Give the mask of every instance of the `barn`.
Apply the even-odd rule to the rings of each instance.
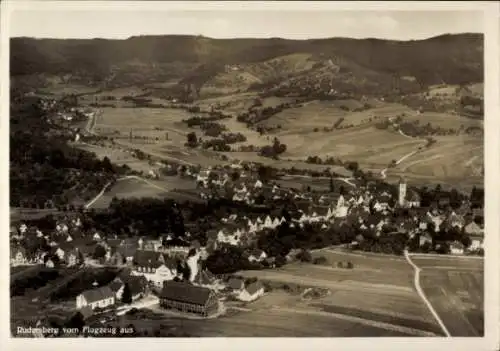
[[[218,300],[215,294],[211,289],[193,285],[187,282],[169,281],[165,281],[160,296],[160,306],[166,309],[171,309],[186,313],[191,313],[206,317],[212,315],[218,311]]]

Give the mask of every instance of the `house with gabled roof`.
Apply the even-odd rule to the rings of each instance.
[[[461,242],[455,241],[450,244],[450,253],[453,254],[458,255],[462,255],[464,252],[465,247],[464,246]]]
[[[10,257],[11,261],[11,265],[14,266],[26,264],[27,260],[28,260],[26,250],[24,247],[20,246],[14,246],[16,247],[11,247]]]
[[[193,285],[187,282],[168,281],[164,283],[163,288],[160,294],[160,307],[167,309],[187,313],[191,313],[206,317],[210,316],[218,312],[219,302],[214,292],[208,288]]]
[[[329,206],[325,206],[315,205],[316,206],[312,206],[312,217],[317,219],[322,220],[326,219],[328,214],[329,208]]]
[[[150,251],[140,252],[134,260],[135,268],[131,275],[138,276],[144,276],[148,281],[153,283],[156,287],[161,287],[164,281],[168,281],[174,279],[177,275],[177,262],[172,258],[166,254]]]
[[[201,266],[200,266],[192,282],[195,285],[212,288],[217,289],[217,290],[222,288],[224,287],[219,284],[217,284],[217,281],[215,277],[211,272],[206,269],[201,269]]]
[[[469,236],[471,240],[471,244],[469,248],[469,250],[474,250],[481,249],[483,248],[484,240],[484,232],[482,228],[476,223],[472,221],[464,227],[464,233]]]
[[[105,308],[111,306],[115,304],[115,295],[111,289],[107,286],[85,291],[76,297],[76,308],[79,309],[89,306],[94,310],[96,308]]]
[[[264,288],[261,282],[260,281],[256,281],[247,285],[238,295],[237,298],[242,301],[249,302],[256,300],[264,294]]]
[[[465,224],[465,220],[463,216],[456,214],[453,210],[450,214],[444,221],[444,226],[450,228],[454,228],[461,229],[463,228]]]
[[[440,231],[441,229],[441,225],[442,225],[444,221],[443,217],[439,214],[432,213],[428,212],[428,217],[431,222],[434,226],[436,232]]]
[[[239,292],[243,290],[245,286],[245,284],[244,279],[237,277],[231,277],[226,284],[227,288],[231,289],[234,292]]]
[[[267,256],[266,252],[260,249],[255,249],[248,252],[248,261],[251,262],[261,262],[267,258]]]
[[[470,221],[464,228],[465,235],[466,234],[472,236],[476,236],[483,235],[483,230],[476,222],[472,221]]]
[[[281,223],[279,218],[275,217],[272,223],[272,227],[274,228],[278,227]]]
[[[116,302],[121,300],[124,288],[124,282],[118,277],[112,281],[112,282],[107,285],[113,292],[115,295]]]
[[[333,215],[337,218],[346,218],[349,212],[349,207],[344,201],[342,204],[337,206],[335,210],[335,215]]]
[[[420,234],[419,239],[419,247],[423,247],[424,245],[428,243],[428,244],[432,245],[433,240],[431,235],[427,232]]]
[[[271,228],[273,227],[273,223],[272,220],[269,215],[267,216],[266,217],[264,221],[263,227],[266,228]]]
[[[415,191],[410,189],[408,192],[406,200],[406,206],[411,208],[416,207],[420,207],[421,202],[421,198],[419,194]]]
[[[79,252],[78,248],[73,248],[66,251],[65,250],[64,257],[64,262],[65,260],[67,266],[70,267],[75,266],[82,263],[83,255]]]
[[[116,252],[119,253],[126,262],[131,263],[133,262],[133,259],[138,247],[136,243],[124,243],[124,244],[117,247]]]

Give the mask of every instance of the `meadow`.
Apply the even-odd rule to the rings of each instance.
[[[459,130],[461,126],[462,128],[474,127],[481,128],[484,126],[484,122],[481,120],[469,118],[462,116],[454,114],[447,113],[429,112],[424,112],[419,114],[408,114],[402,119],[405,121],[417,121],[421,125],[431,124],[431,126],[435,127],[439,127],[444,129],[448,129]]]
[[[189,190],[193,190],[197,187],[194,181],[177,177],[169,177],[162,180],[149,180],[137,178],[129,178],[120,180],[94,202],[91,205],[92,208],[102,209],[108,207],[114,197],[119,199],[130,198],[172,198],[176,199],[181,198],[194,198],[194,195],[190,195]]]
[[[200,136],[198,130],[190,129],[181,121],[190,118],[191,114],[182,109],[136,108],[103,108],[101,113],[97,118],[95,130],[99,135],[108,135],[112,136],[116,144],[129,149],[138,149],[154,157],[188,165],[200,164],[205,166],[218,164],[222,162],[215,158],[216,154],[207,150],[189,149],[184,146],[187,140],[187,134],[194,131]],[[132,139],[129,138],[132,131]]]
[[[314,265],[306,263],[292,263],[275,270],[251,271],[239,272],[246,277],[256,277],[261,280],[272,282],[273,286],[296,285],[304,287],[328,288],[331,293],[324,297],[307,302],[299,302],[277,309],[308,311],[312,314],[318,312],[328,314],[333,318],[352,317],[370,323],[378,323],[389,328],[408,328],[407,333],[433,333],[438,335],[442,334],[430,313],[413,288],[413,270],[403,258],[395,256],[370,255],[346,253],[331,249],[324,249],[314,252],[313,256],[323,256],[328,260],[328,265]],[[353,269],[336,268],[336,262],[346,262],[351,261],[354,265]]]
[[[460,137],[448,137],[436,137],[437,142],[432,147],[423,150],[416,155],[401,163],[398,167],[399,169],[413,173],[431,174],[439,178],[452,177],[460,177],[464,178],[472,176],[481,177],[481,169],[484,164],[484,149],[483,142],[480,138],[464,136]]]
[[[113,133],[117,132],[122,136],[129,137],[130,131],[132,131],[133,135],[165,139],[167,132],[169,135],[169,140],[173,142],[181,139],[183,143],[186,141],[186,134],[190,131],[181,120],[191,117],[191,114],[181,109],[159,108],[101,108],[102,112],[98,117],[96,122],[95,131],[100,134]]]
[[[159,323],[165,329],[169,329],[178,332],[183,332],[196,337],[351,337],[374,336],[410,336],[401,331],[379,327],[353,319],[340,319],[328,314],[315,313],[311,310],[294,310],[277,308],[259,307],[254,308],[250,307],[244,311],[238,310],[230,310],[224,315],[215,319],[205,320],[174,318],[167,316],[163,319],[144,319],[140,320],[131,319],[127,316],[121,317],[120,325],[134,324],[135,329],[152,331],[158,328]],[[261,298],[258,302],[271,300],[275,298],[268,295]]]
[[[413,262],[422,269],[421,276],[421,285],[426,295],[452,336],[459,337],[484,336],[484,282],[483,259],[469,258],[447,258],[423,257],[419,255],[412,257]]]
[[[101,159],[107,156],[111,163],[118,165],[127,165],[133,170],[146,173],[155,167],[150,165],[148,161],[144,160],[140,160],[133,156],[131,152],[120,149],[110,145],[108,147],[90,144],[79,143],[74,145],[77,147],[84,150],[95,153],[97,157]]]

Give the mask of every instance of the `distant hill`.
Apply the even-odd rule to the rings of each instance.
[[[424,40],[404,41],[395,41],[375,39],[354,39],[344,38],[293,40],[275,38],[267,39],[215,39],[199,36],[140,36],[122,40],[95,39],[77,40],[18,38],[11,38],[11,76],[44,75],[61,76],[69,74],[79,79],[96,84],[113,81],[115,85],[135,84],[176,80],[184,84],[195,84],[198,90],[207,82],[213,80],[223,82],[228,78],[219,76],[227,73],[228,65],[242,65],[246,67],[240,79],[249,84],[241,84],[244,89],[250,84],[264,83],[271,78],[275,81],[291,78],[295,75],[308,74],[309,70],[325,70],[325,63],[339,67],[343,73],[353,72],[357,79],[371,80],[388,79],[393,76],[410,77],[422,87],[437,84],[463,84],[483,81],[483,34],[460,34],[456,35],[444,35]],[[308,66],[307,56],[312,63]]]

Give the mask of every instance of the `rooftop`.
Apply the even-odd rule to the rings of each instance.
[[[186,282],[165,281],[160,296],[161,298],[175,301],[193,304],[198,305],[205,305],[212,293],[210,289],[202,287],[192,285]]]

